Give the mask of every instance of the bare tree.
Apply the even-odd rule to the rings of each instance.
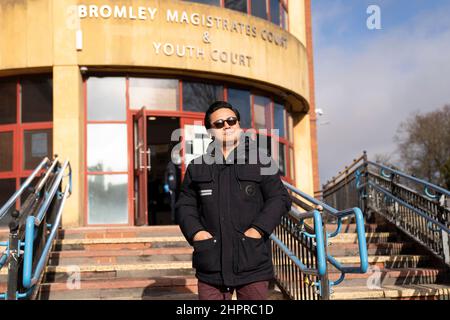
[[[450,189],[450,105],[447,105],[438,110],[424,114],[417,113],[401,123],[394,138],[398,146],[400,161],[403,166],[405,171],[418,177]]]

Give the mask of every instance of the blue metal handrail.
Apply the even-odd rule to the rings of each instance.
[[[417,208],[416,208],[403,200],[395,196],[387,190],[372,182],[373,181],[368,181],[367,184],[372,187],[378,191],[382,193],[387,197],[397,202],[406,207],[415,213],[426,219],[428,223],[437,226],[438,229],[434,230],[436,231],[440,231],[442,230],[450,234],[450,229],[442,223],[431,217],[421,210]],[[362,184],[358,187],[363,188],[366,184]]]
[[[320,276],[324,276],[326,273],[326,264],[325,247],[325,243],[322,230],[322,218],[320,213],[317,209],[312,212],[312,217],[314,218],[315,234],[311,235],[305,232],[302,232],[307,236],[314,237],[316,241],[317,255],[317,269],[313,269],[309,268],[301,262],[301,260],[293,254],[286,245],[273,234],[270,237],[291,259],[305,274],[308,274]],[[303,215],[297,210],[293,207],[291,209],[295,213],[289,213],[298,219],[302,219],[309,218],[310,214]]]
[[[439,197],[430,193],[430,189],[438,192],[443,195],[450,197],[450,191],[422,179],[417,178],[402,172],[378,163],[367,160],[367,164],[369,164],[379,168],[382,176],[386,178],[391,178],[392,174],[405,178],[421,185],[424,187],[424,195],[432,199],[436,199]],[[387,174],[386,171],[391,172],[391,174]]]
[[[66,186],[64,192],[57,195],[62,200],[58,210],[55,221],[45,244],[44,249],[39,258],[36,268],[33,273],[32,267],[33,263],[33,246],[35,238],[35,232],[42,222],[50,204],[63,178],[65,170],[69,167],[69,178],[71,175],[71,169],[68,160],[67,160],[59,171],[58,175],[55,180],[52,187],[38,213],[37,216],[29,216],[26,221],[24,258],[23,277],[23,286],[26,288],[32,288],[38,281],[44,266],[47,257],[54,239],[57,233],[66,199],[70,195],[71,185],[71,178]]]
[[[11,197],[2,207],[0,210],[0,219],[2,219],[6,214],[11,207],[15,204],[17,200],[22,194],[29,186],[33,180],[39,173],[50,161],[46,156],[41,162],[32,173],[21,186]]]
[[[0,293],[0,299],[21,299],[30,297],[34,292],[44,269],[52,245],[61,222],[63,209],[67,199],[72,191],[72,171],[68,159],[61,167],[57,156],[49,166],[48,158],[44,159],[22,186],[2,208],[2,213],[6,214],[12,205],[42,169],[46,166],[46,172],[32,192],[33,202],[37,204],[37,209],[30,210],[35,206],[26,206],[12,216],[15,220],[15,224],[10,225],[10,241],[0,242],[0,246],[8,247],[0,257],[0,268],[9,262],[8,283],[8,293]],[[38,254],[34,253],[37,236],[42,228],[44,228],[45,243],[37,248]],[[62,181],[68,169],[68,181],[63,192],[59,191],[62,186]],[[21,263],[23,268],[22,279],[17,277],[17,272]],[[25,292],[19,292],[17,284],[21,281]],[[25,217],[25,234],[23,237],[23,230],[20,224]],[[24,259],[10,259],[15,254]],[[54,207],[50,213],[49,208]],[[52,229],[47,235],[48,229]],[[18,248],[15,252],[13,248]],[[40,193],[43,188],[43,194]]]
[[[337,229],[331,233],[326,233],[326,245],[328,245],[328,239],[336,236],[340,233],[342,226],[342,219],[351,215],[355,216],[360,262],[359,267],[346,267],[341,264],[329,254],[327,254],[327,260],[341,272],[341,276],[336,282],[330,281],[330,286],[337,285],[343,281],[346,273],[366,273],[368,269],[368,256],[365,232],[365,227],[363,214],[360,208],[357,207],[340,211],[314,198],[291,185],[285,182],[283,182],[288,189],[315,205],[320,209],[325,210],[328,214],[337,219]]]

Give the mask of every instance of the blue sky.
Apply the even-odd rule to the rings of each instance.
[[[325,115],[318,117],[319,167],[322,184],[365,150],[372,159],[378,154],[390,155],[395,162],[395,144],[393,139],[400,123],[414,113],[431,111],[450,103],[450,0],[312,0],[316,102],[317,108],[323,109]],[[378,5],[381,10],[381,30],[369,30],[366,26],[366,21],[369,16],[366,12],[368,5]]]

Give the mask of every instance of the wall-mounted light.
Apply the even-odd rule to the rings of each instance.
[[[152,116],[148,118],[148,120],[153,121],[154,121],[158,118]]]

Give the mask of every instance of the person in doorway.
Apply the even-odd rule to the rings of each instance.
[[[175,223],[175,211],[176,201],[178,197],[179,190],[178,186],[179,176],[179,167],[173,162],[179,162],[171,157],[166,167],[164,175],[164,191],[169,194],[170,198],[171,215],[171,219],[172,223]]]
[[[268,174],[264,170],[268,166],[262,164],[258,157],[252,163],[252,154],[257,151],[242,132],[239,124],[240,116],[238,111],[227,102],[217,101],[210,106],[205,115],[204,125],[211,133],[213,141],[205,154],[191,162],[187,168],[176,207],[177,221],[186,239],[194,247],[193,263],[198,281],[199,300],[230,300],[235,290],[238,300],[267,300],[269,282],[274,276],[271,255],[270,235],[290,208],[291,201],[277,170]]]

